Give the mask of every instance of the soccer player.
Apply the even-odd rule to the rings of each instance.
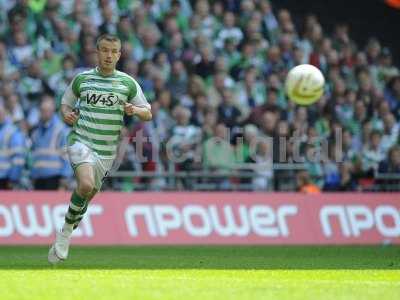
[[[120,137],[124,114],[131,116],[136,115],[141,121],[147,121],[152,119],[151,108],[145,97],[139,84],[130,76],[115,69],[121,54],[121,41],[113,35],[106,34],[99,37],[96,43],[98,63],[96,68],[81,73],[75,76],[63,95],[61,107],[61,114],[65,123],[73,127],[68,137],[68,154],[77,182],[77,187],[72,194],[68,210],[65,217],[65,222],[62,228],[56,235],[56,239],[49,251],[48,258],[49,262],[54,263],[67,259],[69,250],[70,239],[73,231],[82,219],[88,207],[89,202],[100,189],[103,179],[111,168],[114,162]]]

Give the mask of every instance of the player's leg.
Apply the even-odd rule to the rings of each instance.
[[[52,263],[56,263],[67,258],[70,239],[73,230],[78,227],[79,223],[84,216],[88,207],[90,200],[92,200],[95,194],[100,190],[103,180],[105,177],[112,164],[112,160],[101,161],[94,153],[90,152],[91,156],[85,156],[85,162],[82,163],[83,159],[77,163],[76,160],[71,159],[72,164],[79,165],[75,169],[75,173],[78,184],[77,190],[73,194],[71,198],[71,203],[65,219],[65,223],[61,232],[57,233],[56,242],[50,249],[48,259]]]
[[[98,157],[93,160],[95,161],[93,165],[94,175],[94,187],[92,191],[89,195],[86,196],[86,204],[82,211],[81,212],[75,220],[74,226],[73,229],[76,229],[79,225],[80,222],[83,218],[85,213],[86,213],[89,203],[100,190],[104,180],[107,175],[108,172],[112,165],[113,161],[114,160],[102,160]]]
[[[77,183],[77,189],[73,192],[67,214],[66,213],[65,219],[65,223],[63,227],[63,231],[70,233],[76,228],[74,224],[79,223],[87,209],[88,203],[94,194],[95,178],[95,172],[93,164],[89,163],[83,163],[76,167],[75,172]]]
[[[86,212],[90,202],[98,191],[95,187],[92,192],[89,196],[86,197],[86,202],[84,207],[75,220],[73,227],[73,229],[76,229],[79,225],[79,224],[83,218]]]
[[[77,188],[72,194],[68,210],[65,217],[65,222],[61,231],[56,233],[56,240],[49,252],[48,260],[52,263],[56,263],[61,260],[65,260],[68,256],[70,240],[75,224],[79,223],[87,209],[88,202],[87,199],[94,197],[92,196],[95,184],[95,173],[93,165],[86,162],[79,165],[75,168],[75,174],[77,182]]]

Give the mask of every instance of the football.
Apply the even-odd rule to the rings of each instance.
[[[310,105],[314,103],[320,99],[323,94],[324,90],[325,79],[323,75],[319,69],[312,65],[307,64],[303,64],[292,68],[288,73],[286,78],[285,85],[285,89],[289,99],[297,104],[302,105]]]

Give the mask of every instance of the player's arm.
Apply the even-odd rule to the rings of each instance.
[[[124,110],[127,115],[130,116],[134,115],[138,117],[142,121],[150,121],[152,118],[151,107],[149,103],[147,101],[139,84],[135,81],[134,80],[131,84],[133,83],[132,88],[132,95],[128,103],[125,103]]]
[[[145,121],[149,121],[152,119],[152,115],[150,105],[142,107],[131,103],[126,103],[124,109],[126,114],[130,116],[134,115],[138,116],[140,120]]]
[[[67,124],[71,126],[79,119],[79,115],[74,109],[77,99],[77,98],[73,91],[72,86],[72,82],[67,88],[62,98],[61,103],[61,108],[60,110],[63,121]]]

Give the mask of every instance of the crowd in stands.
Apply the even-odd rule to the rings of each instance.
[[[144,123],[127,118],[123,135],[130,142],[122,159],[121,170],[172,172],[179,171],[219,173],[227,176],[204,178],[183,178],[179,187],[189,189],[199,180],[215,183],[217,189],[229,189],[237,182],[248,183],[251,190],[286,190],[288,178],[313,185],[313,190],[344,191],[359,190],[379,181],[376,174],[400,174],[399,120],[400,114],[400,72],[394,64],[391,51],[379,42],[379,37],[373,37],[364,45],[355,43],[348,24],[338,23],[331,34],[327,34],[316,14],[305,15],[300,24],[295,24],[289,9],[275,10],[271,0],[142,0],[74,0],[69,1],[53,0],[32,1],[26,0],[0,0],[0,188],[28,189],[71,188],[72,171],[64,150],[69,130],[57,113],[64,90],[76,74],[96,65],[96,38],[103,33],[115,34],[122,40],[121,57],[117,67],[137,79],[152,107],[153,121]],[[303,63],[313,64],[322,71],[326,79],[325,95],[315,104],[307,107],[297,106],[286,98],[283,82],[289,69]],[[150,189],[166,189],[165,178],[124,179],[123,186],[128,189],[138,181],[145,182]],[[274,165],[302,163],[303,170],[298,173],[285,169],[274,170]],[[234,178],[242,171],[254,172],[252,178]],[[140,148],[132,141],[139,136],[143,142]],[[120,189],[121,180],[110,184]]]

